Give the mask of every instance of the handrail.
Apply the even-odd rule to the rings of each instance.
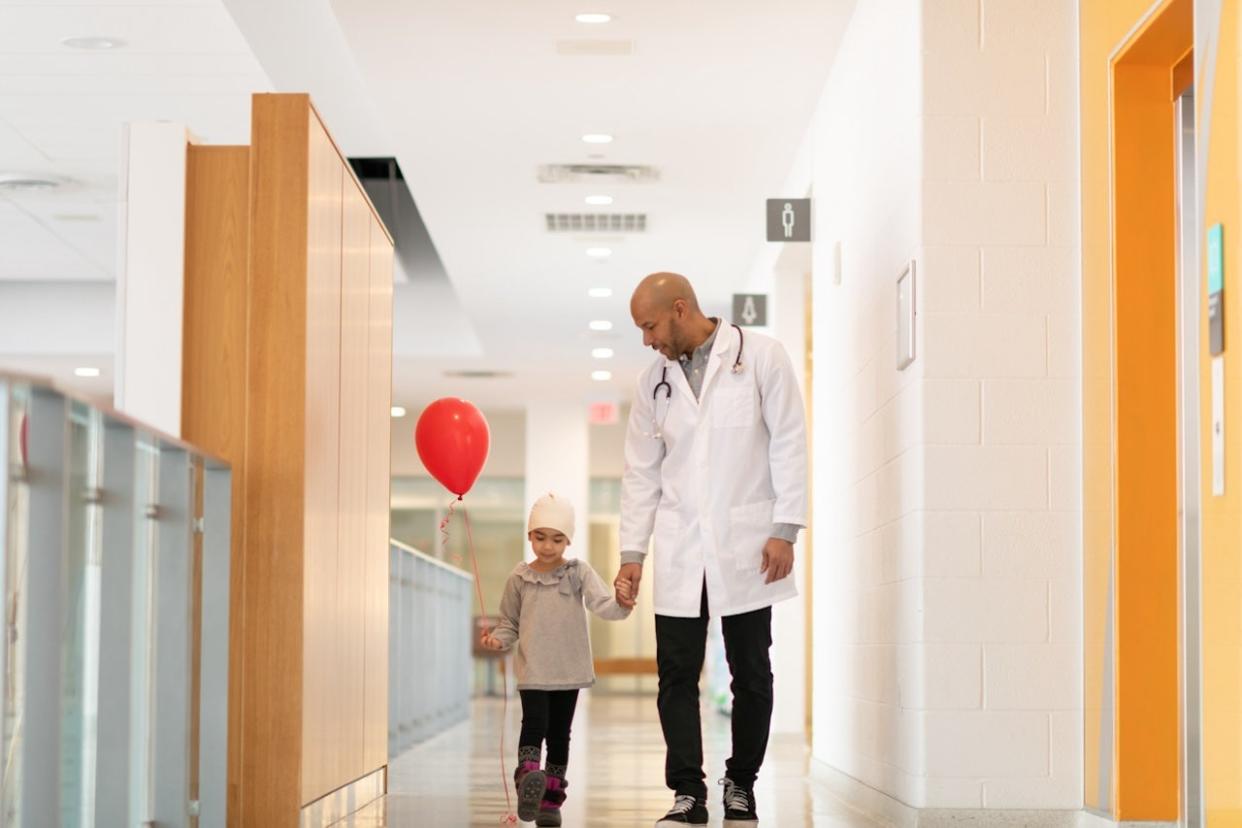
[[[447,570],[451,573],[467,580],[473,580],[473,575],[468,571],[452,565],[413,547],[402,543],[394,539],[389,541],[393,547],[423,560],[431,564]]]

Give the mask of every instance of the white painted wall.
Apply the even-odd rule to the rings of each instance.
[[[188,136],[185,125],[162,122],[128,124],[124,139],[116,298],[115,404],[120,410],[168,434],[180,436],[182,369],[186,179]]]
[[[1076,6],[1071,0],[860,0],[789,182],[809,181],[815,197],[814,390],[815,652],[813,701],[815,758],[874,789],[919,808],[1078,808],[1081,804],[1080,546],[1076,110]],[[918,266],[917,361],[903,372],[896,369],[896,277],[911,257]],[[833,285],[830,268],[836,243],[841,244],[842,284]],[[776,259],[765,251],[755,271],[777,273]]]
[[[1073,0],[924,0],[924,175],[922,271],[925,372],[923,411],[925,493],[923,535],[923,683],[907,703],[922,723],[926,754],[925,806],[961,808],[1081,808],[1082,798],[1080,398],[1078,189],[1077,3]]]
[[[816,268],[814,303],[814,564],[815,634],[813,755],[865,784],[912,804],[923,801],[922,739],[917,720],[902,704],[902,690],[917,679],[921,665],[918,627],[921,583],[914,579],[921,547],[921,360],[900,374],[895,368],[895,280],[904,262],[917,253],[921,228],[920,66],[922,6],[919,0],[860,0],[810,128],[808,165],[815,201],[813,257]],[[844,265],[842,285],[834,285],[825,266],[839,241]]]

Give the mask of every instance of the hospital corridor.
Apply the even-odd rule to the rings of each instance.
[[[0,0],[0,814],[0,828],[679,828],[1242,828],[1242,293],[1232,280],[1242,256],[1242,2],[1220,0]]]

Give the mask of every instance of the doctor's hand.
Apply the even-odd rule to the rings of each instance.
[[[642,575],[642,564],[636,563],[626,563],[621,566],[614,581],[617,603],[623,607],[630,609],[634,608],[639,594],[639,586]]]
[[[794,558],[793,544],[788,541],[776,538],[768,538],[763,550],[763,562],[759,572],[768,574],[764,583],[770,584],[786,577],[792,572]]]

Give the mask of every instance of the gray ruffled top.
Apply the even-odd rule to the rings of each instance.
[[[537,571],[524,562],[517,565],[507,580],[499,606],[499,620],[491,634],[508,649],[516,642],[515,666],[519,690],[564,690],[591,687],[595,680],[586,614],[586,608],[607,620],[623,620],[631,612],[616,602],[612,591],[588,563],[579,559],[571,559],[550,573]]]

